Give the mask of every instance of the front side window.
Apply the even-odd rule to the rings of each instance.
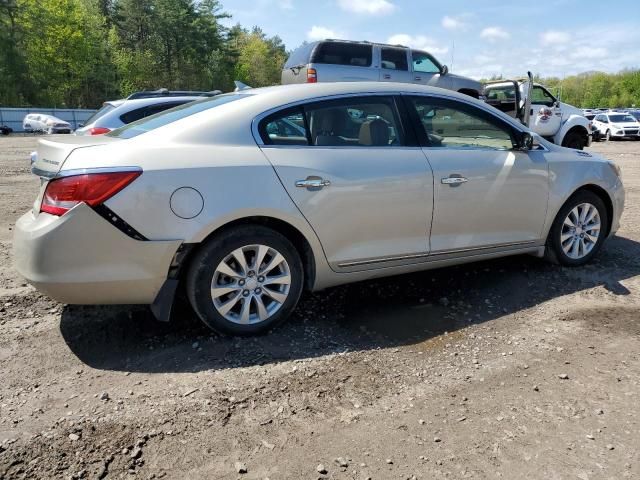
[[[490,114],[470,105],[443,99],[413,97],[410,101],[417,115],[426,136],[427,146],[432,147],[455,149],[464,148],[499,150],[511,150],[516,144],[511,127],[501,122]]]
[[[531,102],[532,104],[549,106],[549,107],[553,106],[555,102],[555,98],[547,91],[541,87],[535,85],[532,90],[532,95]]]
[[[321,102],[305,107],[306,120],[309,126],[312,146],[345,146],[368,147],[381,147],[398,146],[402,144],[400,125],[393,98],[387,97],[370,97],[361,99],[349,99]]]
[[[327,64],[344,65],[367,67],[371,66],[372,60],[372,45],[343,42],[325,42],[318,45],[314,52],[312,62],[315,63]]]
[[[384,69],[406,71],[408,70],[407,53],[406,49],[399,48],[395,48],[383,47],[381,50],[381,67]]]
[[[412,51],[412,63],[414,72],[425,73],[440,73],[442,68],[436,63],[435,59],[425,52],[417,51]]]

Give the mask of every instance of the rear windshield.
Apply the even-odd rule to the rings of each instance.
[[[301,46],[294,51],[293,51],[285,64],[283,68],[286,69],[299,66],[304,65],[310,62],[310,55],[311,51],[316,45],[316,43],[312,43],[310,44],[306,44]]]
[[[318,45],[313,54],[312,63],[330,64],[369,67],[372,62],[372,47],[371,45],[342,42],[323,42]]]
[[[250,96],[249,94],[244,94],[230,93],[212,97],[208,97],[202,100],[188,103],[144,118],[112,131],[106,135],[113,137],[124,139],[129,139],[189,116],[212,108]]]
[[[115,109],[116,107],[110,104],[106,103],[102,105],[102,107],[85,121],[85,125],[88,125],[94,122],[99,118],[103,116],[109,112]]]

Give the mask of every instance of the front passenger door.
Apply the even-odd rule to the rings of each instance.
[[[535,243],[540,239],[546,214],[548,195],[548,169],[543,150],[523,151],[515,149],[515,131],[513,127],[486,111],[468,103],[450,99],[422,96],[408,97],[407,106],[422,136],[424,151],[434,172],[434,208],[431,232],[431,254],[471,252],[485,249],[524,246]]]

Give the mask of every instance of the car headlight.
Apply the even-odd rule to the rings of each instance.
[[[618,178],[622,177],[621,176],[621,169],[619,165],[612,161],[607,161],[608,164],[612,169]]]

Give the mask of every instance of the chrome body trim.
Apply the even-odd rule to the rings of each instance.
[[[485,251],[513,247],[524,247],[533,246],[539,242],[533,241],[525,241],[523,242],[518,242],[494,245],[490,246],[475,247],[459,249],[446,250],[437,252],[413,254],[393,257],[377,258],[354,262],[347,262],[341,263],[337,266],[344,268],[364,265],[375,264],[408,260],[423,258],[433,258],[433,260],[439,260],[442,256],[454,254]]]

